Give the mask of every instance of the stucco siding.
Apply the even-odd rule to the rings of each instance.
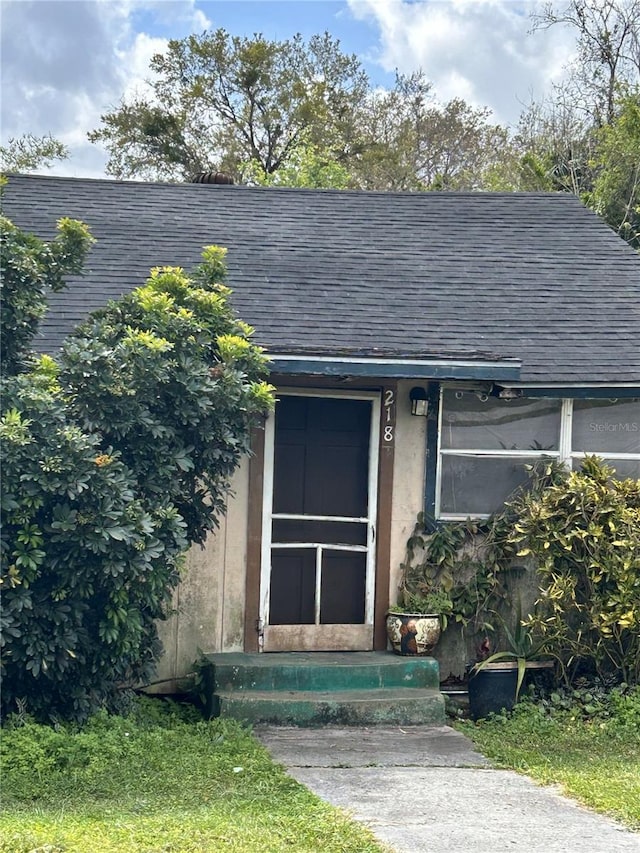
[[[418,512],[422,509],[424,489],[426,418],[411,415],[409,398],[410,390],[417,382],[400,381],[397,390],[396,433],[395,446],[391,529],[391,547],[389,601],[395,604],[400,576],[400,565],[404,560],[407,540],[413,530]]]
[[[249,488],[248,475],[249,463],[248,458],[241,463],[232,480],[232,492],[227,501],[226,514],[221,517],[218,529],[208,537],[204,547],[193,546],[187,555],[183,578],[174,595],[171,615],[167,621],[159,623],[159,632],[164,648],[164,655],[159,663],[157,679],[165,684],[157,686],[163,693],[178,686],[164,679],[177,679],[189,673],[201,652],[241,651],[243,642],[247,532],[247,511]]]

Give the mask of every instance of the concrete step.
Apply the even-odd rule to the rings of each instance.
[[[209,674],[211,686],[214,693],[221,691],[325,691],[390,688],[437,688],[439,684],[439,669],[436,661],[429,657],[401,657],[388,652],[316,652],[312,653],[273,653],[255,654],[233,653],[210,654],[206,656],[211,668]]]
[[[357,726],[396,725],[443,725],[445,721],[444,697],[436,688],[388,688],[330,691],[288,691],[256,690],[248,692],[218,691],[213,698],[213,715],[236,719],[255,724],[264,724],[307,727],[329,725]]]

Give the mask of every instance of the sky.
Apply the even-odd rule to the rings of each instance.
[[[222,27],[232,34],[250,36],[258,32],[270,39],[284,40],[299,32],[306,37],[326,30],[339,39],[344,52],[357,54],[375,85],[391,86],[396,69],[405,74],[421,68],[429,78],[439,101],[460,96],[475,106],[489,106],[496,122],[515,125],[524,104],[543,97],[560,78],[575,49],[573,33],[561,27],[531,32],[530,12],[543,8],[533,0],[0,0],[0,52],[1,94],[0,137],[3,143],[28,132],[38,136],[50,133],[70,147],[71,157],[50,169],[54,174],[88,177],[103,177],[107,152],[87,141],[87,132],[100,126],[100,116],[118,106],[122,98],[144,90],[150,56],[163,51],[167,40]]]

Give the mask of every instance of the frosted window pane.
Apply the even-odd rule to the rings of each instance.
[[[607,400],[575,400],[573,406],[572,451],[622,453],[640,453],[640,399],[630,399],[614,402]]]
[[[640,460],[606,460],[606,464],[614,468],[615,472],[615,476],[619,479],[625,479],[629,478],[634,479],[640,479]]]
[[[621,479],[640,479],[640,460],[627,460],[605,459],[606,465],[614,469],[616,478]],[[573,470],[580,470],[581,464],[581,457],[574,457],[573,462]]]
[[[454,513],[467,515],[488,514],[500,509],[513,490],[528,479],[528,473],[525,469],[525,464],[531,464],[538,460],[531,458],[484,458],[461,456],[442,456],[441,502],[440,514]]]
[[[442,437],[442,447],[453,449],[477,449],[557,450],[559,446],[561,400],[519,399],[505,401],[491,396],[483,402],[474,392],[464,392],[446,389],[443,396]]]

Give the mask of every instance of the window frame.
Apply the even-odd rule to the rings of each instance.
[[[438,417],[436,465],[435,476],[434,517],[438,522],[463,521],[469,518],[481,520],[489,518],[493,513],[441,513],[443,458],[456,456],[480,458],[534,459],[551,458],[559,461],[569,469],[574,468],[574,460],[579,461],[590,455],[596,455],[605,460],[640,461],[640,453],[604,452],[572,450],[573,410],[574,400],[590,398],[574,397],[562,397],[560,411],[560,430],[557,450],[518,450],[500,449],[442,448],[444,401],[444,392],[450,390],[461,390],[457,384],[444,383],[440,385],[438,397]],[[528,399],[542,399],[537,395]],[[548,399],[559,399],[551,395],[548,395]]]

